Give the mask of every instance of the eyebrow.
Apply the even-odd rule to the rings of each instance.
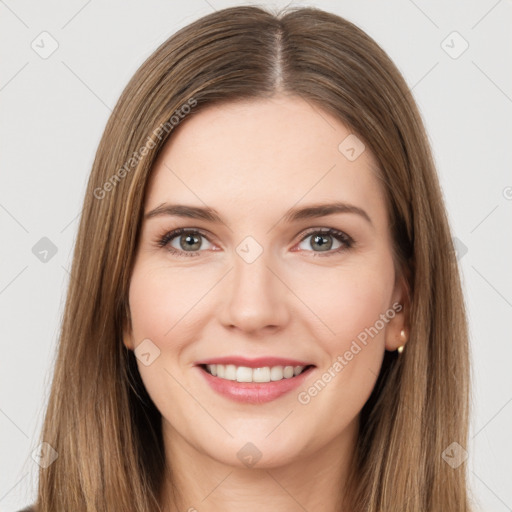
[[[341,202],[333,202],[335,203],[315,204],[297,208],[292,208],[286,212],[283,216],[284,221],[291,223],[301,220],[327,216],[335,214],[346,213],[357,214],[373,225],[369,215],[362,209],[354,205]],[[224,223],[223,219],[217,211],[210,207],[199,207],[187,205],[173,204],[164,203],[145,214],[143,218],[148,219],[159,216],[175,216],[203,220],[215,223]]]

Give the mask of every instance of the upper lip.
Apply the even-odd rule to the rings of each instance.
[[[310,366],[312,363],[285,358],[273,357],[263,357],[251,359],[238,356],[226,356],[224,357],[220,357],[207,359],[196,362],[196,365],[207,365],[218,364],[229,365],[227,364],[252,368],[257,368],[279,366]]]

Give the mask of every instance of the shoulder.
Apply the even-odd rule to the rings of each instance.
[[[18,511],[19,512],[36,512],[36,511],[33,505],[30,505],[23,509]]]

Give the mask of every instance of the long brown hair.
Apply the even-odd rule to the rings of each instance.
[[[358,135],[376,156],[388,206],[397,268],[406,276],[411,299],[408,323],[409,341],[402,355],[387,352],[375,389],[361,413],[361,424],[350,488],[348,511],[469,511],[464,464],[454,468],[442,458],[443,451],[453,442],[466,447],[468,418],[468,364],[467,325],[458,269],[440,188],[423,123],[408,86],[388,56],[367,34],[343,18],[314,8],[290,8],[275,14],[254,6],[226,8],[198,19],[169,38],[143,63],[124,90],[106,126],[90,174],[75,249],[52,386],[41,436],[59,455],[50,466],[40,469],[37,512],[74,511],[158,511],[166,467],[159,413],[147,393],[139,375],[134,354],[122,344],[123,329],[129,324],[128,287],[141,224],[145,189],[154,161],[175,127],[206,106],[241,99],[270,97],[277,92],[300,96],[316,108],[331,113]]]

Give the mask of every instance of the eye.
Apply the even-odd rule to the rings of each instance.
[[[319,250],[313,250],[313,252],[326,254],[313,254],[313,256],[328,256],[339,253],[348,249],[353,246],[354,242],[352,238],[346,234],[333,228],[326,228],[320,229],[316,228],[303,237],[298,247],[303,250],[307,251],[311,248],[318,248]],[[310,238],[310,242],[305,242]],[[300,244],[303,244],[302,248]]]
[[[179,228],[163,235],[158,241],[158,245],[161,247],[165,247],[173,254],[180,256],[200,256],[199,251],[207,248],[203,247],[203,241],[208,239],[205,235],[198,230],[192,229]]]
[[[315,228],[303,237],[298,246],[300,250],[304,250],[311,253],[310,248],[317,249],[312,251],[314,256],[330,256],[346,250],[353,246],[354,240],[349,236],[343,232],[332,228]],[[205,240],[210,244],[207,235],[196,229],[179,228],[166,233],[157,240],[157,246],[164,248],[176,256],[200,256],[201,251],[209,248],[203,246]],[[310,238],[310,242],[305,242]]]

